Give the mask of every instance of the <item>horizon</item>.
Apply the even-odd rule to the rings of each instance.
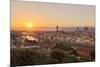
[[[56,30],[56,27],[42,27],[38,29],[35,28],[35,29],[31,29],[29,31],[55,31]],[[59,29],[60,31],[65,31],[65,30],[72,30],[72,29],[77,29],[78,27],[59,27]],[[11,31],[28,31],[29,30],[23,29],[23,28],[20,29],[20,28],[19,29],[10,29]],[[95,27],[88,27],[89,29],[95,29]],[[83,29],[84,27],[79,27],[80,29]],[[86,26],[85,26],[86,27]]]

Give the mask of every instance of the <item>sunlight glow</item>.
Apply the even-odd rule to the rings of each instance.
[[[33,27],[33,23],[31,22],[27,22],[26,26],[28,29],[32,29]]]
[[[32,24],[28,24],[27,26],[28,28],[32,28],[33,27]]]

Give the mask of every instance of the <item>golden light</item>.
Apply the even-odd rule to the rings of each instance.
[[[32,28],[33,27],[32,24],[28,24],[27,26],[28,28]]]
[[[33,27],[33,23],[31,22],[27,22],[26,26],[30,31]]]

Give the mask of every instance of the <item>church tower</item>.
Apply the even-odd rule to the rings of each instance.
[[[56,27],[56,34],[58,31],[58,24]]]

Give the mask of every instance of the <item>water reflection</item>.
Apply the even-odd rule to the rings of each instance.
[[[30,36],[28,34],[25,38],[29,40],[34,40],[38,41],[38,39],[33,37],[34,36]]]

